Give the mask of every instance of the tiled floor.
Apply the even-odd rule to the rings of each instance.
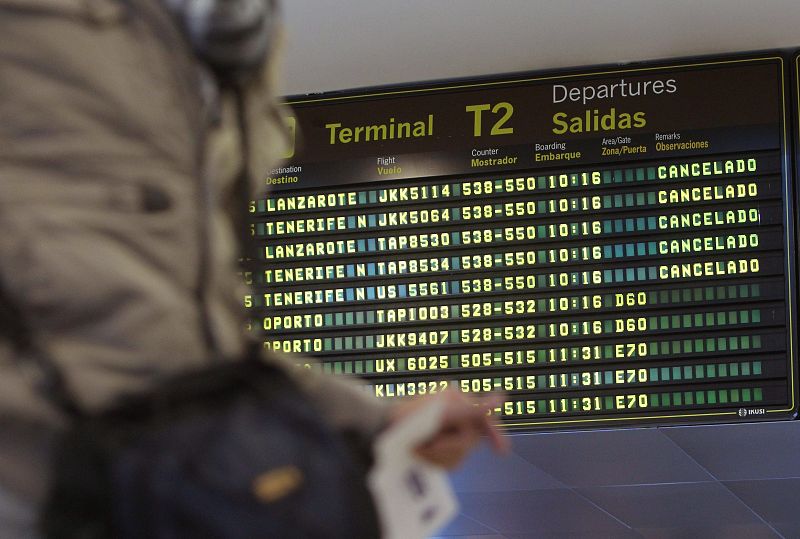
[[[800,539],[800,422],[775,422],[769,423],[514,435],[514,453],[502,461],[484,449],[476,454],[451,478],[461,504],[461,514],[438,536],[482,539],[597,538],[654,538],[750,539],[771,538]]]

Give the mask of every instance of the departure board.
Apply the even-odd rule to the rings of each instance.
[[[309,368],[363,377],[366,391],[386,400],[453,389],[472,394],[502,391],[506,398],[493,412],[507,428],[523,430],[789,419],[796,411],[794,212],[788,133],[793,70],[782,54],[776,53],[400,86],[294,98],[287,123],[294,141],[287,164],[267,174],[268,198],[251,201],[252,262],[244,276],[254,289],[244,300],[264,348],[318,358]]]

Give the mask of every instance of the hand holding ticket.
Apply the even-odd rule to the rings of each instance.
[[[509,442],[499,434],[494,423],[487,414],[487,410],[494,407],[497,396],[474,401],[457,392],[447,392],[435,396],[407,401],[395,407],[392,426],[375,442],[375,465],[368,480],[382,521],[384,536],[388,539],[421,539],[430,535],[447,523],[457,512],[457,504],[443,469],[455,467],[479,441],[482,435],[486,435],[496,450],[507,451]]]

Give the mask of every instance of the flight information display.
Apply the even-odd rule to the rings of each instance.
[[[267,175],[268,198],[251,201],[252,264],[244,275],[254,291],[243,299],[267,349],[318,358],[309,368],[363,377],[366,390],[385,400],[452,389],[472,394],[501,391],[506,398],[493,412],[508,428],[525,429],[785,419],[796,413],[794,221],[787,135],[790,69],[780,53],[385,88],[295,98],[287,122],[295,142],[286,165]]]

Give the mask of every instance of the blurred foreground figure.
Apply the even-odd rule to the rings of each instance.
[[[143,391],[167,376],[204,367],[216,358],[241,356],[245,345],[242,291],[237,277],[239,198],[260,196],[253,184],[248,195],[235,190],[235,181],[246,165],[256,181],[276,163],[286,139],[272,80],[277,29],[275,7],[269,0],[0,0],[0,280],[20,322],[32,328],[34,342],[58,365],[66,385],[85,411],[100,411],[122,395]],[[11,339],[0,336],[0,538],[35,538],[35,515],[48,486],[49,458],[56,432],[67,426],[65,416],[35,388],[36,376],[19,368]],[[301,384],[333,425],[369,440],[385,425],[413,410],[419,403],[410,402],[388,409],[344,381],[303,374]],[[497,448],[504,445],[482,410],[461,395],[451,395],[441,432],[418,450],[424,458],[447,467],[455,465],[483,434],[489,434]],[[241,87],[247,128],[241,131],[229,85]],[[267,353],[264,360],[284,361]]]

